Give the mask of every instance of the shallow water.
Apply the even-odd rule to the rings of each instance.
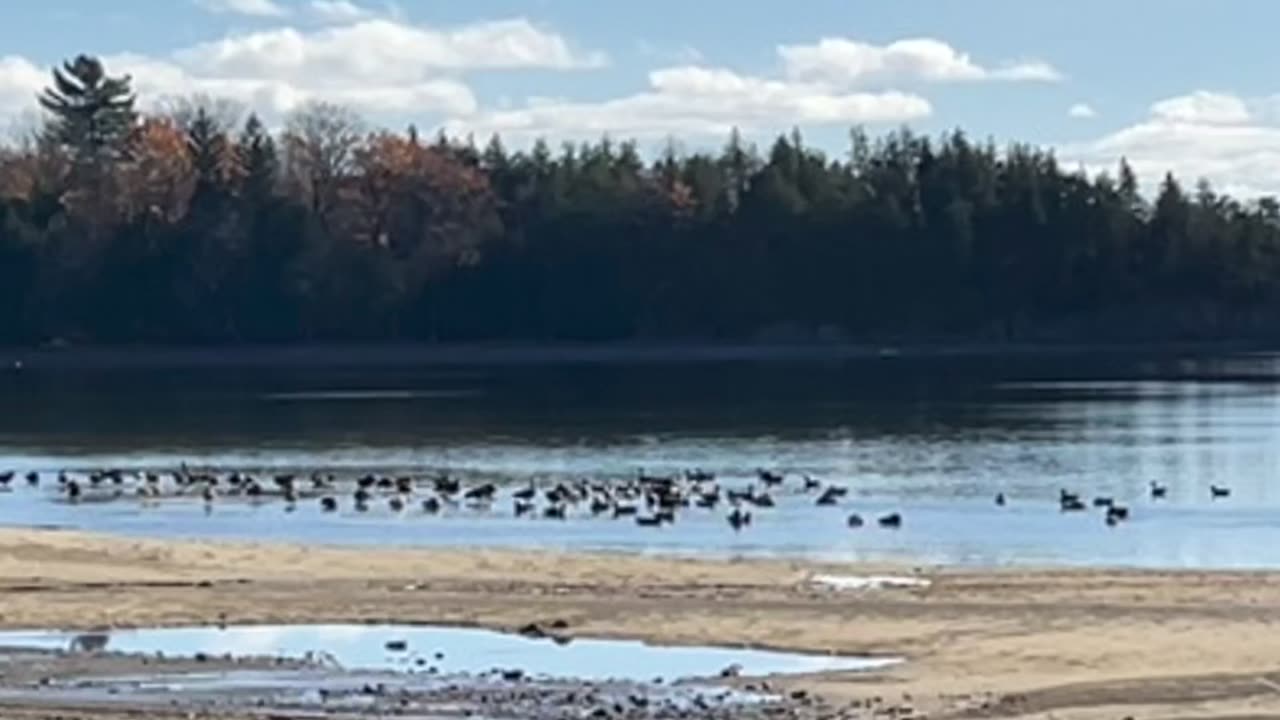
[[[759,466],[806,473],[852,489],[844,508],[815,508],[811,497],[783,493],[776,510],[758,511],[752,528],[734,534],[719,513],[685,511],[676,526],[653,531],[624,522],[577,517],[565,522],[515,520],[505,500],[492,513],[450,512],[440,518],[387,512],[322,514],[311,502],[286,515],[280,504],[219,504],[207,514],[199,502],[64,504],[50,487],[0,495],[0,524],[64,526],[158,537],[265,538],[336,543],[568,547],[649,552],[792,555],[824,558],[983,564],[1015,563],[1165,567],[1280,567],[1280,364],[1274,356],[1152,358],[1104,356],[1080,358],[889,358],[833,363],[387,371],[9,373],[0,377],[0,467],[23,469],[174,467],[183,461],[225,469],[332,468],[341,474],[449,471],[521,482],[528,478],[619,478],[699,467],[714,471],[729,485],[745,485]],[[1054,502],[1061,487],[1130,504],[1133,521],[1108,529],[1097,512],[1063,516]],[[854,510],[868,517],[900,510],[906,521],[901,531],[847,530],[844,517]],[[1146,491],[1151,480],[1170,486],[1169,500],[1153,502]],[[1208,495],[1211,484],[1231,486],[1232,498],[1214,502]],[[1009,496],[1009,507],[994,507],[997,491]]]
[[[411,626],[316,625],[213,628],[176,628],[112,631],[100,650],[129,654],[163,654],[167,657],[195,657],[199,652],[213,657],[328,658],[344,669],[363,671],[391,670],[449,675],[478,675],[497,670],[518,670],[533,677],[646,683],[658,678],[673,680],[717,677],[725,669],[735,665],[745,677],[874,669],[890,665],[894,661],[728,648],[651,646],[640,642],[576,639],[564,644],[475,629]],[[79,633],[38,632],[0,632],[0,647],[48,650],[74,649]],[[403,649],[388,643],[403,643]]]

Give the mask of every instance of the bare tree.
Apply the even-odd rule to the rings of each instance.
[[[319,217],[326,219],[336,206],[343,181],[352,174],[357,151],[362,142],[364,124],[357,114],[345,107],[323,102],[308,103],[287,118],[284,139],[286,181]]]
[[[230,136],[241,126],[247,114],[246,106],[241,102],[223,97],[217,97],[202,93],[197,93],[189,95],[165,97],[158,105],[158,114],[169,117],[178,128],[189,128],[200,119],[207,118],[217,132]]]

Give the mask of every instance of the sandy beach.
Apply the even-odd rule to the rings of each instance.
[[[509,630],[531,623],[567,622],[573,635],[685,644],[745,645],[790,650],[903,657],[907,662],[890,670],[866,675],[841,674],[788,679],[785,685],[839,699],[900,698],[930,717],[1181,718],[1269,717],[1280,713],[1280,574],[1254,573],[1020,570],[1016,571],[809,565],[795,562],[679,560],[653,557],[517,552],[315,548],[260,544],[158,542],[56,531],[8,530],[0,533],[0,627],[15,629],[43,628],[85,629],[186,624],[385,621],[457,624]],[[812,582],[822,575],[850,577],[881,575],[907,576],[928,583],[871,590],[838,590]]]

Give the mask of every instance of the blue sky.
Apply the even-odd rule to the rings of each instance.
[[[790,3],[731,0],[649,0],[643,4],[594,0],[398,0],[134,0],[109,4],[93,0],[0,3],[0,112],[21,113],[52,63],[81,51],[104,56],[110,67],[133,73],[146,101],[195,91],[229,96],[277,119],[308,100],[330,100],[354,106],[375,125],[416,124],[485,134],[499,130],[515,145],[535,135],[574,138],[609,132],[656,147],[670,134],[695,147],[718,144],[727,124],[740,124],[756,138],[799,124],[812,142],[838,153],[849,125],[865,124],[874,131],[904,124],[928,133],[961,126],[973,135],[1053,145],[1065,161],[1103,169],[1126,155],[1149,181],[1171,168],[1191,180],[1203,174],[1225,189],[1248,194],[1280,192],[1280,108],[1274,76],[1274,28],[1280,25],[1280,3],[1258,0],[1128,2],[999,0],[796,0]]]

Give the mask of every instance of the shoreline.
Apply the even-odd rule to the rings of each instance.
[[[779,685],[842,699],[909,696],[932,717],[964,717],[961,697],[1030,698],[1000,716],[1044,717],[1037,713],[1071,709],[1070,718],[1117,717],[1116,709],[1148,702],[1175,717],[1229,717],[1242,702],[1257,703],[1250,677],[1280,683],[1280,572],[925,568],[918,574],[901,567],[757,560],[715,561],[557,552],[332,548],[263,543],[163,542],[58,531],[0,530],[0,628],[22,629],[333,622],[447,624],[507,631],[529,624],[564,620],[573,636],[638,640],[661,644],[744,646],[779,650],[905,658],[901,665],[865,674],[840,673],[779,679]],[[809,583],[814,574],[864,575],[891,573],[928,578],[928,587],[838,592]],[[1205,693],[1218,686],[1234,688],[1203,716]],[[1268,713],[1280,713],[1280,692],[1263,693]],[[1112,699],[1095,708],[1099,696]]]
[[[549,367],[578,365],[641,366],[683,364],[828,362],[888,360],[1018,358],[1120,355],[1167,357],[1186,354],[1219,355],[1276,351],[1275,344],[1247,341],[1223,342],[1101,343],[1041,343],[891,342],[877,343],[651,343],[643,342],[593,343],[509,344],[304,345],[204,347],[162,346],[0,347],[0,367],[4,372],[27,371],[156,370],[236,369],[470,367]]]

